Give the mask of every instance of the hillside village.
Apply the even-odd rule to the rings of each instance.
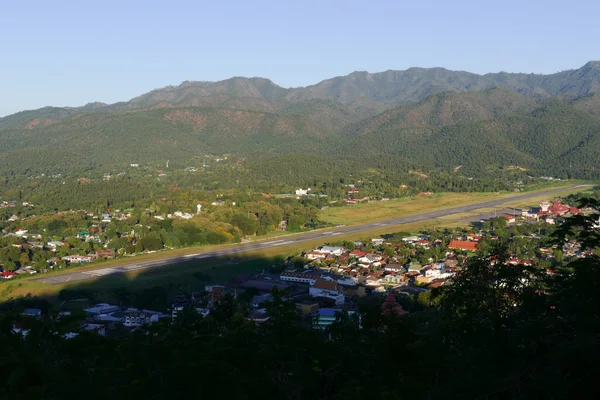
[[[548,235],[564,218],[579,214],[595,213],[593,209],[579,209],[558,201],[542,203],[538,207],[504,215],[474,224],[470,229],[423,232],[417,235],[398,233],[352,242],[330,243],[314,249],[257,274],[239,274],[228,282],[206,285],[202,291],[184,294],[182,291],[167,309],[157,310],[106,303],[86,306],[83,310],[87,316],[78,330],[94,330],[102,334],[117,329],[135,330],[160,321],[173,322],[184,309],[191,309],[205,316],[224,298],[243,298],[248,304],[247,318],[261,324],[269,319],[266,306],[273,301],[274,289],[294,302],[310,327],[323,329],[334,321],[338,312],[355,313],[361,302],[373,299],[383,299],[382,308],[400,315],[410,312],[415,303],[428,304],[430,291],[452,283],[452,279],[473,256],[487,257],[496,242],[506,242],[508,255],[505,260],[494,259],[490,262],[539,268],[552,275],[556,266],[569,261],[591,255],[591,250],[582,251],[581,244],[572,240],[561,246],[552,243]],[[79,232],[76,237],[42,243],[38,235],[21,232],[4,235],[20,238],[10,246],[24,252],[35,246],[46,249],[51,254],[61,254],[61,247],[67,247],[75,239],[82,243],[96,240],[89,232]],[[115,252],[99,243],[98,249],[85,255],[70,254],[48,259],[48,264],[65,266],[115,257]],[[21,274],[34,272],[30,266],[24,266],[15,271],[2,271],[2,278],[11,279]],[[41,318],[41,309],[27,309],[24,315]]]

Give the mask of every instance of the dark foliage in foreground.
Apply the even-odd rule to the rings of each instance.
[[[600,319],[600,258],[590,257],[570,264],[553,275],[540,270],[517,267],[491,266],[487,259],[475,260],[455,279],[455,283],[434,296],[437,307],[398,318],[381,315],[379,305],[366,303],[361,306],[361,330],[357,317],[342,314],[326,333],[306,329],[293,304],[277,295],[268,308],[271,319],[259,327],[245,320],[246,311],[242,304],[226,297],[208,317],[202,318],[191,312],[183,314],[174,325],[154,325],[147,331],[107,339],[86,333],[69,340],[62,339],[59,333],[71,330],[72,320],[51,318],[42,324],[31,320],[31,333],[24,339],[10,332],[12,316],[6,315],[1,322],[0,377],[2,399],[94,399],[98,398],[161,399],[189,396],[246,399],[365,399],[432,398],[577,398],[597,395],[596,377],[598,370]],[[563,232],[569,239],[581,234],[581,219],[572,219]],[[585,234],[587,246],[599,246],[593,235]]]

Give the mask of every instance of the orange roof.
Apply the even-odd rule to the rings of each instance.
[[[338,290],[338,286],[336,282],[329,281],[322,279],[316,279],[314,284],[313,287],[318,289],[331,290],[335,291]]]
[[[477,251],[477,244],[476,242],[457,240],[451,240],[451,241],[448,246],[448,248],[453,249],[457,249],[469,251]]]

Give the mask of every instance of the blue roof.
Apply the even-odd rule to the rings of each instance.
[[[319,309],[319,312],[318,310],[320,316],[335,316],[336,312],[339,312],[340,310],[328,308],[322,308],[324,309]]]

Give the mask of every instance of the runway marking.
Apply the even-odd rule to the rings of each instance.
[[[105,268],[103,269],[95,270],[87,272],[83,272],[81,273],[89,275],[94,276],[104,276],[122,272],[113,268]]]
[[[73,276],[69,276],[66,282],[69,282],[72,277]]]

